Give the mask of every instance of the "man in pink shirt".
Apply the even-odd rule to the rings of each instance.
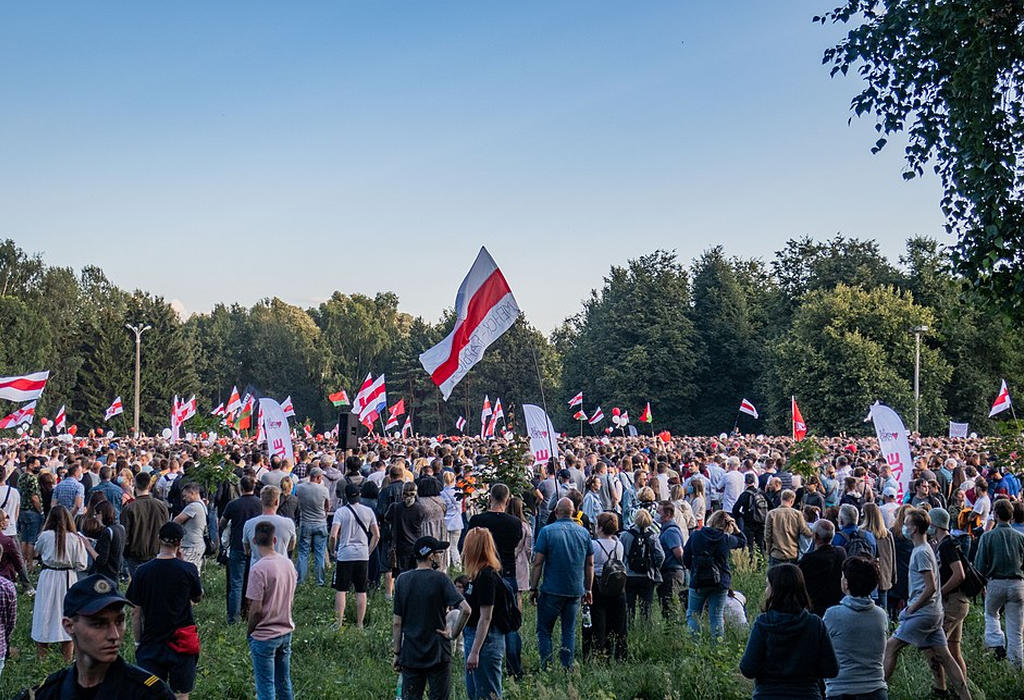
[[[246,595],[248,602],[248,638],[253,664],[257,700],[294,700],[290,676],[290,642],[294,626],[292,611],[297,573],[290,559],[277,553],[275,549],[276,537],[273,523],[261,522],[256,525],[253,540],[260,557],[251,568]]]

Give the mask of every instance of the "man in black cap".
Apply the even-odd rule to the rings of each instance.
[[[431,700],[446,700],[450,695],[451,640],[458,637],[469,618],[471,609],[446,575],[437,570],[442,553],[447,551],[450,544],[429,536],[417,538],[414,547],[416,568],[402,573],[396,578],[393,611],[394,668],[402,674],[403,700],[420,700],[429,681]],[[461,611],[452,629],[446,626],[446,616],[449,609],[456,607]]]
[[[179,700],[187,700],[194,686],[199,649],[198,632],[193,618],[192,605],[202,599],[203,591],[196,566],[182,559],[181,542],[184,536],[184,527],[173,521],[163,524],[159,533],[160,550],[156,558],[138,567],[125,596],[136,608],[133,618],[133,630],[136,641],[136,663],[167,681]]]
[[[76,657],[74,664],[51,675],[40,685],[26,690],[18,696],[18,700],[133,700],[137,698],[171,700],[175,697],[168,686],[156,676],[123,660],[119,653],[125,630],[125,604],[130,605],[129,601],[119,594],[115,582],[101,575],[96,574],[80,580],[69,589],[64,598],[62,625],[74,642]]]

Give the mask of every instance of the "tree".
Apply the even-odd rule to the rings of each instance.
[[[850,102],[854,115],[872,114],[879,137],[871,151],[879,152],[893,134],[906,133],[904,178],[920,177],[930,165],[943,183],[941,207],[946,219],[946,230],[958,239],[950,254],[954,269],[1018,317],[1024,313],[1024,176],[1020,158],[1024,155],[1024,40],[1024,3],[1001,0],[972,0],[968,2],[935,2],[931,0],[849,0],[814,20],[852,25],[848,35],[824,53],[823,64],[830,65],[832,76],[855,69],[867,84]]]
[[[818,290],[808,293],[794,316],[792,327],[774,348],[775,405],[785,406],[791,395],[797,395],[804,416],[812,430],[825,436],[844,431],[858,434],[868,432],[862,418],[876,399],[891,406],[912,424],[913,408],[914,339],[910,329],[916,326],[935,324],[932,311],[916,305],[909,294],[889,287],[880,287],[870,290],[840,284],[831,290]],[[943,390],[952,370],[940,353],[923,341],[921,349],[921,412],[923,433],[943,429],[946,418]],[[776,429],[785,432],[785,420],[776,422]]]
[[[690,412],[696,392],[694,380],[696,335],[689,316],[690,296],[687,274],[672,252],[659,250],[626,263],[625,267],[613,266],[600,291],[593,290],[582,311],[566,321],[556,334],[556,345],[564,359],[564,383],[567,393],[583,390],[590,406],[601,404],[607,415],[615,405],[634,411],[635,418],[648,400],[657,415],[664,416],[664,426],[678,432],[692,423]],[[563,408],[563,416],[570,418],[568,411]]]

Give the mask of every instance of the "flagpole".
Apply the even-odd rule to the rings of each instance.
[[[535,347],[531,343],[531,351],[533,358],[538,379],[539,387],[546,419],[550,426],[550,418],[546,403],[545,393],[543,387],[543,382]],[[549,453],[553,459],[555,454],[553,438],[551,434],[551,430],[548,430]]]

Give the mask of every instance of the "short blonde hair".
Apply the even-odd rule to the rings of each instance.
[[[642,530],[651,527],[653,523],[653,520],[650,512],[645,509],[639,509],[634,516],[634,524]]]

